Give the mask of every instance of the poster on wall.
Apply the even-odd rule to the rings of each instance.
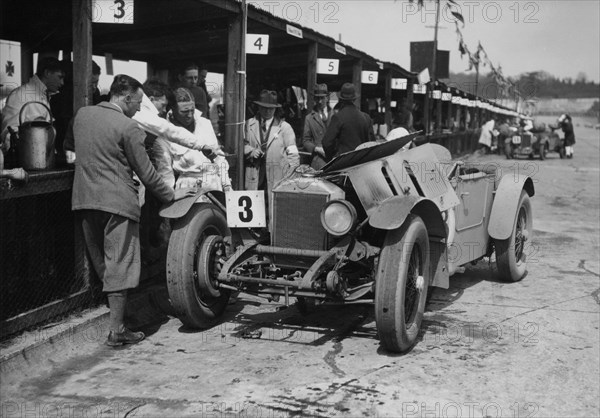
[[[22,84],[21,73],[21,46],[19,42],[0,40],[0,83],[2,86],[0,89],[0,99],[2,99],[8,95],[12,90],[18,87]]]

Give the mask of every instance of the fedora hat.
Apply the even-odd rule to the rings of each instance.
[[[353,101],[357,98],[356,93],[355,86],[351,83],[344,83],[341,88],[340,93],[339,100]]]
[[[282,106],[277,103],[277,94],[275,91],[261,90],[260,97],[258,101],[253,102],[260,106],[267,108],[279,108]]]
[[[328,88],[326,84],[322,83],[324,84],[317,84],[315,85],[313,95],[316,97],[324,97],[329,96]]]

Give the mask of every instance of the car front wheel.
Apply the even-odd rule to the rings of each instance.
[[[216,280],[219,272],[222,259],[226,257],[226,251],[223,237],[228,236],[229,232],[224,215],[214,206],[206,204],[196,204],[190,210],[186,216],[175,221],[173,227],[173,232],[170,239],[167,256],[167,284],[169,295],[177,316],[184,325],[193,328],[207,328],[213,326],[226,308],[230,294],[229,290],[219,289]]]
[[[526,275],[527,269],[527,265],[526,260],[532,237],[533,227],[532,209],[529,196],[524,189],[521,194],[511,236],[505,240],[494,240],[496,252],[496,258],[498,271],[501,278],[507,281],[515,282],[520,280]]]
[[[417,340],[423,317],[430,278],[429,259],[429,245],[427,229],[421,218],[411,214],[404,225],[400,228],[387,233],[380,257],[378,270],[376,276],[376,289],[375,308],[376,324],[381,344],[386,350],[393,352],[404,352],[410,350]]]

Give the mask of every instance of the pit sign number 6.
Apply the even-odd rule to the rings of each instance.
[[[255,228],[266,227],[266,209],[264,191],[232,191],[226,193],[227,223],[230,228]]]

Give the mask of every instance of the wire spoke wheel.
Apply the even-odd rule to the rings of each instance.
[[[198,242],[196,246],[196,252],[195,256],[196,264],[196,268],[194,272],[194,282],[197,287],[197,291],[199,295],[217,298],[221,296],[217,279],[221,269],[221,260],[226,256],[226,250],[224,241],[222,236],[218,235],[204,235]]]
[[[411,253],[408,268],[408,273],[405,298],[404,301],[404,310],[405,324],[410,326],[414,321],[417,311],[420,293],[419,288],[419,283],[421,260],[420,247],[416,246]]]
[[[496,251],[496,259],[499,276],[504,280],[513,282],[518,281],[525,277],[527,270],[527,252],[531,245],[533,226],[532,208],[529,196],[524,189],[521,194],[511,236],[505,240],[494,240],[494,244]]]
[[[411,349],[417,341],[423,317],[430,278],[429,257],[429,243],[427,230],[421,218],[411,214],[402,227],[387,233],[380,257],[376,279],[375,312],[377,328],[381,344],[386,350],[394,352],[405,352]]]

